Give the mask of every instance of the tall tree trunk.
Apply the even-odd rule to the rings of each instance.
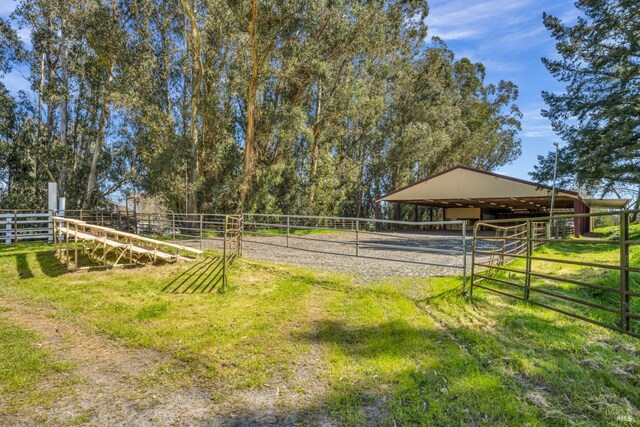
[[[111,64],[104,95],[103,94],[102,104],[98,121],[98,127],[96,139],[92,156],[90,171],[87,181],[85,196],[82,205],[83,209],[89,209],[92,204],[92,195],[94,190],[97,177],[97,167],[100,153],[106,138],[105,131],[106,125],[109,115],[108,90],[113,79],[114,65]]]
[[[62,98],[60,106],[60,142],[65,154],[66,152],[67,144],[68,101],[68,79],[69,81],[68,70],[66,32],[65,18],[61,16],[61,58],[62,86]],[[60,196],[65,197],[68,166],[68,158],[64,154],[61,160],[59,182],[58,184]]]
[[[75,103],[75,116],[73,120],[72,132],[71,136],[73,157],[72,166],[72,173],[75,175],[80,159],[81,149],[82,145],[78,138],[78,128],[80,124],[81,116],[81,102],[84,98],[85,87],[84,80],[81,78]]]
[[[188,4],[187,0],[181,0],[182,5],[185,12],[189,19],[191,28],[189,40],[192,53],[192,79],[190,103],[190,177],[191,185],[189,195],[189,212],[194,213],[198,212],[197,187],[195,184],[198,180],[198,159],[197,155],[198,147],[198,123],[199,111],[198,113],[199,99],[204,72],[202,61],[202,40],[195,13],[193,8]]]
[[[248,192],[253,180],[255,164],[254,158],[255,140],[255,126],[257,102],[257,92],[259,69],[259,62],[256,40],[257,12],[257,0],[250,0],[250,16],[248,26],[250,51],[252,60],[252,68],[250,77],[248,82],[246,106],[247,125],[245,139],[244,166],[244,181],[240,189],[240,206],[244,209]]]
[[[43,101],[45,82],[45,54],[46,53],[42,52],[40,60],[40,80],[39,84],[38,105],[38,140],[40,141],[42,129],[43,105]]]
[[[312,204],[315,200],[317,181],[317,170],[319,154],[320,123],[322,104],[322,87],[319,81],[317,84],[317,91],[316,104],[315,119],[312,128],[311,164],[310,165],[310,182],[309,199]]]

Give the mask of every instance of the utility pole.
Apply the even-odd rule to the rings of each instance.
[[[556,187],[557,169],[558,161],[559,143],[555,141],[554,145],[556,149],[555,154],[555,158],[553,175],[552,188],[551,200],[550,211],[550,217],[552,218],[554,213],[555,196],[556,192]],[[551,218],[551,227],[554,231],[554,236],[557,236],[557,232],[555,223]]]
[[[552,188],[551,200],[550,213],[550,217],[554,216],[553,215],[554,205],[555,201],[556,185],[557,171],[558,159],[559,143],[555,141],[554,145],[556,149],[555,154],[555,158],[553,175]]]

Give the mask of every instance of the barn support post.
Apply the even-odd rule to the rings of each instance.
[[[402,215],[402,206],[400,202],[396,202],[394,208],[394,219],[397,221],[401,221]]]
[[[590,232],[590,226],[591,220],[587,217],[574,217],[574,237],[580,237],[580,236]],[[583,201],[579,200],[574,200],[574,213],[579,214],[590,213],[590,209]]]

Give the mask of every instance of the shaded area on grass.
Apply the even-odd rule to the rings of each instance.
[[[21,279],[25,279],[35,277],[29,266],[29,264],[27,261],[27,257],[25,253],[19,253],[15,255],[16,261],[16,269],[20,278]]]
[[[222,281],[223,277],[223,272],[222,268],[223,258],[219,257],[205,258],[199,262],[195,263],[188,269],[179,274],[166,285],[162,290],[163,292],[178,293],[212,292]]]
[[[54,251],[37,251],[36,254],[36,259],[38,263],[40,270],[46,275],[50,277],[57,277],[67,272],[66,267],[55,255]]]

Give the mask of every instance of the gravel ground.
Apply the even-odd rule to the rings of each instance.
[[[245,232],[243,244],[243,257],[270,262],[284,263],[302,267],[355,274],[367,280],[373,280],[390,277],[426,277],[458,275],[462,273],[463,260],[460,235],[453,232],[410,233],[359,233],[358,257],[354,256],[356,252],[356,237],[354,232],[342,232],[300,235],[290,235],[288,249],[286,235],[252,235]],[[204,240],[202,249],[220,249],[222,245],[221,241],[213,240]],[[471,263],[470,248],[470,239],[467,239],[467,267],[469,272]]]

